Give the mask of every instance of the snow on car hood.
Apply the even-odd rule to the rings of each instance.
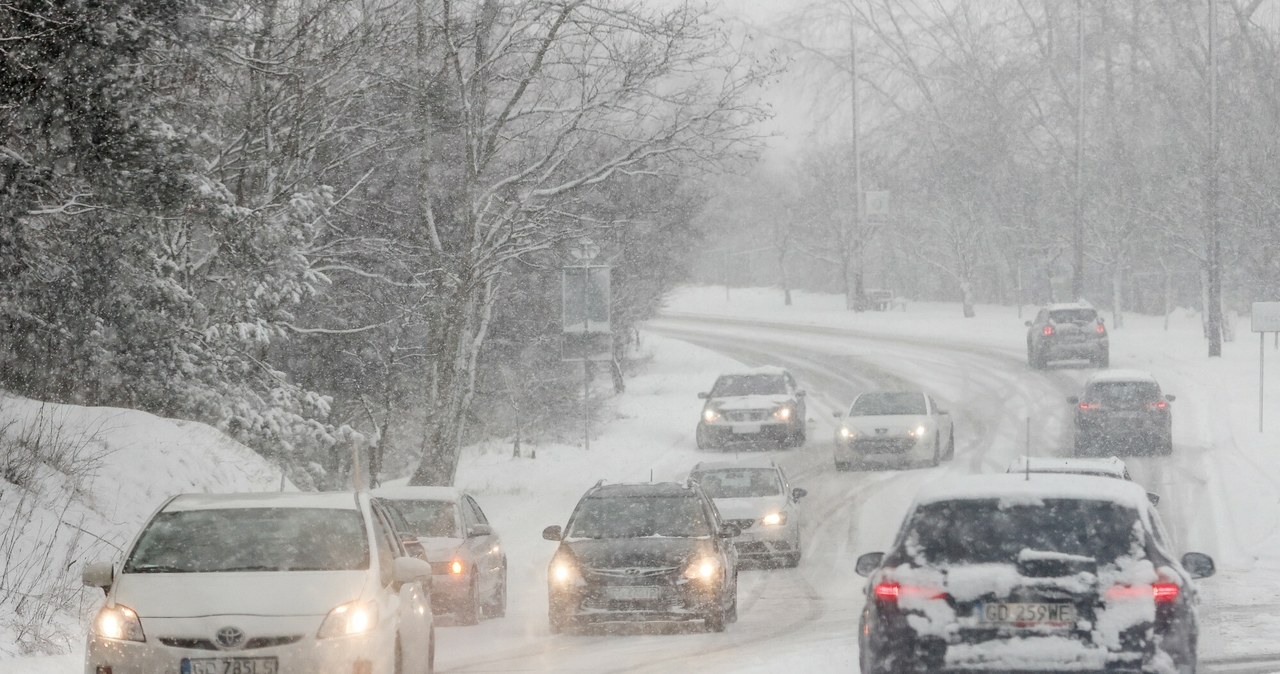
[[[646,537],[642,538],[602,539],[572,539],[564,543],[582,566],[589,568],[624,568],[628,567],[651,568],[679,566],[684,564],[699,552],[709,552],[711,547],[710,539]]]
[[[773,409],[792,402],[790,398],[784,394],[775,395],[752,395],[714,398],[710,404],[719,410],[740,410]]]
[[[219,615],[298,616],[323,616],[336,607],[360,597],[369,573],[364,570],[343,571],[175,573],[119,574],[112,591],[116,602],[133,608],[142,618],[180,618]]]
[[[714,502],[724,520],[750,519],[757,520],[768,514],[785,510],[787,503],[786,496],[781,494],[774,496],[755,497],[745,498],[715,498]]]
[[[428,561],[433,563],[451,561],[463,543],[463,539],[451,537],[417,537],[425,549]]]
[[[879,416],[863,416],[849,417],[845,419],[844,425],[860,433],[871,435],[876,434],[876,429],[883,428],[888,429],[887,435],[903,435],[923,424],[928,424],[929,420],[928,415],[881,415]]]

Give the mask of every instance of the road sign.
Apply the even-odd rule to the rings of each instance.
[[[876,190],[874,191],[865,191],[864,196],[865,216],[871,220],[888,218],[890,209],[890,191]]]
[[[1280,302],[1253,302],[1251,313],[1251,324],[1253,332],[1280,332]]]
[[[611,271],[609,266],[574,266],[563,268],[562,302],[563,314],[562,330],[565,334],[576,333],[609,333],[611,329],[610,302]]]

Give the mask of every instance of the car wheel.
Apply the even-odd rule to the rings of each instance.
[[[706,429],[704,425],[700,423],[697,427],[695,437],[698,450],[708,450],[716,448],[712,439],[712,434]]]
[[[486,605],[484,611],[485,617],[491,618],[504,617],[507,605],[507,570],[504,563],[497,587],[495,590],[490,602]]]
[[[573,626],[573,619],[567,610],[558,610],[550,607],[548,611],[549,631],[553,634],[559,634]]]
[[[801,447],[806,443],[806,430],[802,426],[793,434],[792,439],[791,446],[796,448]]]
[[[1158,449],[1159,454],[1163,456],[1169,456],[1173,454],[1173,442],[1171,436],[1167,435],[1160,440],[1160,445]]]
[[[798,566],[801,560],[801,552],[794,552],[782,556],[782,566],[789,568],[794,568]]]
[[[727,609],[718,609],[709,613],[704,616],[704,627],[707,632],[723,632],[725,628]]]
[[[428,653],[426,668],[426,674],[434,674],[434,663],[436,647],[436,638],[434,624],[430,630],[429,634]]]
[[[935,433],[935,439],[933,445],[933,453],[930,465],[933,467],[940,465],[941,457],[941,448],[940,435]]]
[[[395,642],[393,668],[394,674],[403,674],[403,652],[400,638],[397,634]]]
[[[1028,348],[1028,364],[1031,369],[1036,370],[1040,370],[1045,368],[1045,362],[1042,360],[1038,351],[1029,345]]]
[[[1078,429],[1075,434],[1074,443],[1074,457],[1086,457],[1092,453],[1092,442],[1090,437]]]
[[[1109,368],[1109,350],[1104,350],[1098,357],[1093,360],[1096,367],[1106,369],[1104,368]]]
[[[736,623],[738,619],[737,581],[735,576],[735,578],[733,594],[731,598],[731,603],[726,615],[726,622],[731,623]]]
[[[472,574],[469,585],[468,593],[463,605],[456,615],[457,622],[462,625],[475,625],[480,622],[482,615],[482,607],[478,589],[479,585],[478,578],[475,574]]]
[[[948,450],[946,457],[948,461],[954,459],[955,450],[954,441],[954,431],[952,428],[949,432]]]

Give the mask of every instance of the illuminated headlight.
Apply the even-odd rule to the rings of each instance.
[[[840,437],[846,440],[854,438],[856,436],[856,432],[852,429],[842,426],[839,431]]]
[[[765,515],[761,520],[761,524],[767,526],[778,526],[785,525],[787,520],[786,512],[776,512]]]
[[[377,604],[372,601],[358,601],[339,606],[331,611],[323,622],[317,635],[321,639],[359,635],[369,632],[377,624],[378,612]]]
[[[773,412],[773,416],[778,419],[784,421],[789,421],[793,415],[793,408],[786,406],[784,406],[777,409]]]
[[[926,432],[926,428],[922,425],[918,425],[915,429],[908,431],[908,435],[913,438],[920,438],[924,436]]]
[[[718,560],[709,557],[694,560],[690,562],[684,573],[684,577],[691,580],[696,580],[704,582],[709,582],[717,578],[720,567]]]
[[[549,573],[550,580],[554,585],[567,586],[575,583],[581,579],[581,575],[576,566],[573,562],[567,559],[556,559],[552,564]]]
[[[118,605],[113,607],[105,606],[100,610],[93,623],[93,631],[95,635],[109,639],[142,642],[146,640],[138,617],[135,611],[127,607]]]
[[[454,560],[449,563],[448,570],[451,575],[460,575],[464,573],[465,569],[465,564],[460,560]]]
[[[719,411],[713,408],[706,408],[703,412],[703,420],[709,423],[717,421],[720,419],[720,415]]]

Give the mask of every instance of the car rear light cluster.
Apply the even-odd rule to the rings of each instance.
[[[1095,327],[1096,333],[1101,334],[1105,334],[1106,332],[1105,326],[1101,323],[1097,323]]]
[[[1083,401],[1078,404],[1078,408],[1082,411],[1096,410],[1101,408],[1101,403]]]
[[[1180,588],[1178,584],[1170,582],[1158,582],[1148,586],[1113,586],[1107,593],[1108,600],[1137,599],[1148,597],[1152,597],[1156,604],[1168,604],[1176,601],[1180,593]]]
[[[1045,336],[1052,336],[1056,333],[1054,327],[1050,325],[1045,325],[1042,330],[1042,334]]]
[[[873,592],[877,602],[883,605],[896,605],[901,598],[913,597],[929,599],[939,599],[944,600],[950,598],[948,594],[937,589],[917,586],[903,585],[896,582],[880,582],[874,587]]]
[[[1152,589],[1156,604],[1165,604],[1172,603],[1177,600],[1180,592],[1179,586],[1175,583],[1162,582],[1153,584]]]
[[[1147,408],[1153,410],[1157,410],[1162,411],[1167,409],[1168,405],[1167,401],[1162,400],[1147,404]]]

